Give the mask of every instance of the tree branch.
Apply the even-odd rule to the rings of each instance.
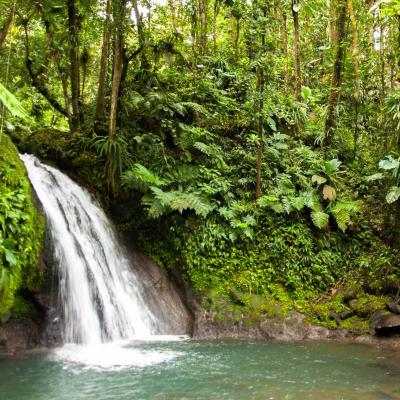
[[[52,107],[63,115],[68,118],[68,113],[60,104],[51,94],[46,87],[43,82],[40,81],[39,77],[40,73],[35,73],[33,69],[33,62],[30,53],[29,39],[28,30],[28,21],[25,20],[23,24],[25,33],[25,54],[26,58],[25,63],[27,70],[32,82],[32,84],[43,97],[49,102]]]

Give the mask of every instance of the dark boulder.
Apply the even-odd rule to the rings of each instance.
[[[380,336],[388,336],[398,334],[400,334],[400,315],[393,313],[389,311],[382,310],[374,313],[371,317],[370,322],[371,326],[375,331],[376,334]]]
[[[344,311],[338,314],[338,318],[343,321],[344,320],[345,320],[354,316],[354,312],[352,311]]]
[[[393,313],[396,314],[400,315],[400,305],[394,302],[389,302],[391,303],[387,303],[386,306],[387,310],[388,310]]]

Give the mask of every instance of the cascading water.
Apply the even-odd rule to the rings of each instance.
[[[158,320],[146,304],[143,287],[132,269],[131,263],[124,248],[119,243],[114,229],[99,205],[90,193],[76,184],[67,176],[54,168],[40,163],[38,159],[30,155],[21,155],[25,164],[32,184],[44,208],[58,272],[60,298],[64,316],[64,343],[73,343],[90,346],[123,340],[144,339],[163,333],[163,323]]]

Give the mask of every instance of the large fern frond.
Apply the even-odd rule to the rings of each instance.
[[[0,103],[2,103],[5,108],[13,115],[22,119],[28,119],[28,114],[22,105],[17,98],[0,83]]]
[[[136,163],[132,168],[123,175],[122,179],[122,183],[126,186],[130,188],[142,190],[147,188],[152,185],[161,186],[165,185],[165,181],[163,180],[157,175],[151,171],[141,164]]]

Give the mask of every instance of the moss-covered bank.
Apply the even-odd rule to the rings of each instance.
[[[27,304],[18,295],[24,289],[33,289],[40,285],[43,274],[38,265],[38,261],[42,245],[44,230],[44,219],[37,211],[24,164],[19,158],[17,149],[7,135],[1,135],[0,142],[0,322],[14,313],[19,317],[29,312]]]

